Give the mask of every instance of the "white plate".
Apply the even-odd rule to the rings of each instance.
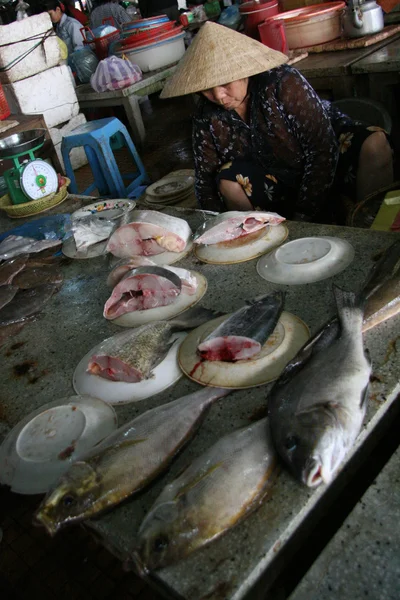
[[[288,228],[283,224],[278,225],[269,227],[265,235],[246,244],[240,245],[240,238],[229,242],[207,245],[195,245],[194,253],[198,259],[205,263],[218,264],[230,264],[244,262],[258,257],[280,244],[288,237]]]
[[[23,419],[6,437],[0,449],[0,482],[11,487],[11,491],[22,494],[35,494],[47,492],[72,463],[115,430],[117,426],[117,418],[114,409],[98,398],[87,396],[72,396],[44,405]]]
[[[179,367],[177,357],[180,344],[182,340],[187,334],[182,332],[173,335],[172,339],[176,339],[176,343],[172,345],[167,355],[161,363],[154,369],[152,378],[135,383],[109,381],[96,375],[93,375],[86,372],[90,359],[97,351],[100,344],[93,348],[90,352],[85,355],[76,368],[73,378],[73,386],[76,392],[80,394],[90,394],[102,399],[109,404],[120,404],[133,402],[145,399],[154,395],[166,389],[172,385],[182,377],[182,372]]]
[[[146,188],[146,193],[154,197],[159,199],[175,197],[190,189],[194,183],[194,178],[190,176],[170,176],[162,179],[151,185]]]
[[[257,264],[257,272],[264,279],[270,282],[289,285],[297,285],[316,282],[334,276],[346,268],[354,259],[355,251],[351,244],[340,238],[320,236],[322,237],[311,237],[298,239],[287,243],[261,258]]]
[[[179,364],[186,375],[193,380],[203,385],[231,388],[250,388],[265,384],[279,377],[286,364],[291,360],[310,337],[308,328],[304,322],[293,314],[283,311],[275,329],[256,357],[248,360],[241,360],[236,362],[212,361],[202,361],[197,352],[198,345],[221,323],[230,315],[227,315],[214,319],[190,332],[182,344],[179,353]]]
[[[207,280],[203,275],[197,272],[190,271],[191,275],[195,277],[197,282],[197,286],[196,293],[192,295],[181,293],[172,304],[140,311],[134,311],[125,314],[115,319],[111,320],[113,323],[123,327],[134,327],[158,320],[168,320],[176,316],[197,304],[205,294],[207,289]]]
[[[123,199],[108,199],[100,201],[82,207],[71,215],[72,219],[85,217],[91,214],[96,215],[101,215],[108,219],[112,220],[120,218],[124,213],[128,213],[135,208],[136,204],[135,200]]]
[[[63,242],[62,251],[64,255],[70,258],[75,259],[88,259],[98,257],[106,253],[106,248],[108,240],[105,240],[97,243],[90,246],[85,250],[77,251],[75,241],[72,235]]]

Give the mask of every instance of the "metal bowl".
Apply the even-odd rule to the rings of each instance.
[[[0,139],[0,157],[1,159],[13,157],[27,152],[35,148],[39,147],[44,143],[46,131],[45,129],[35,129],[17,133],[2,139]]]

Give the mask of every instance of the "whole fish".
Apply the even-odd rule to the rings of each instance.
[[[28,289],[36,287],[43,284],[49,284],[54,285],[57,289],[61,288],[63,281],[63,276],[60,270],[50,266],[30,267],[29,262],[27,267],[13,278],[13,283],[17,288],[24,289]]]
[[[162,267],[156,266],[150,266],[148,267],[139,267],[131,270],[124,274],[121,280],[115,287],[110,297],[105,304],[103,315],[106,318],[111,320],[129,312],[140,310],[144,310],[172,304],[181,293],[182,285],[180,277],[171,271]]]
[[[61,240],[49,240],[45,239],[39,240],[21,236],[10,235],[0,243],[0,259],[5,260],[9,259],[21,254],[35,253],[40,252],[45,249],[51,248],[61,244]]]
[[[384,321],[394,316],[400,312],[400,240],[398,240],[387,248],[380,259],[373,268],[364,287],[364,293],[368,299],[364,312],[364,321],[363,330],[364,332]]]
[[[91,214],[80,218],[73,219],[72,226],[72,230],[76,248],[79,251],[84,250],[95,244],[108,239],[112,233],[116,228],[116,223],[108,219],[101,215],[96,214],[94,215]]]
[[[1,286],[0,287],[0,310],[5,306],[10,303],[16,294],[19,288],[12,285],[3,285]]]
[[[96,354],[91,357],[87,370],[88,373],[99,376],[112,381],[121,381],[134,383],[151,377],[153,369],[163,360],[173,343],[170,340],[172,332],[196,327],[216,316],[213,311],[200,307],[194,307],[173,320],[167,321],[157,321],[119,333],[105,340],[101,345]]]
[[[228,211],[204,223],[196,232],[193,243],[206,245],[210,245],[233,240],[255,232],[269,225],[277,225],[286,219],[275,213],[264,212]]]
[[[192,552],[213,541],[239,522],[260,505],[268,493],[274,480],[276,457],[271,441],[265,434],[267,430],[267,419],[263,419],[255,423],[225,436],[200,456],[176,479],[166,486],[145,518],[139,529],[137,548],[133,555],[132,560],[139,572],[144,573],[162,568],[183,559]]]
[[[22,321],[40,311],[56,291],[57,289],[54,285],[44,284],[31,289],[19,291],[14,297],[12,302],[8,304],[0,310],[0,326]]]
[[[200,426],[211,405],[218,399],[228,394],[229,390],[214,388],[204,388],[199,391],[145,412],[114,432],[78,461],[64,474],[42,502],[36,514],[36,519],[44,525],[50,534],[54,534],[63,526],[92,517],[105,510],[116,505],[146,486],[169,465],[175,456],[192,437]]]
[[[13,279],[18,273],[24,269],[29,257],[28,255],[26,256],[22,256],[10,259],[3,263],[0,267],[0,286],[5,285],[11,284]]]
[[[166,251],[174,252],[178,253],[184,250],[191,236],[191,230],[188,224],[185,220],[150,210],[144,211],[133,211],[132,214],[133,221],[118,228],[111,236],[108,242],[106,250],[119,257],[148,256],[160,254]]]
[[[223,361],[230,362],[252,358],[259,353],[261,349],[274,330],[276,326],[283,309],[284,297],[283,292],[274,292],[247,302],[247,305],[238,310],[219,325],[212,333],[208,335],[198,347],[198,352],[202,359],[210,361]]]
[[[269,421],[272,439],[277,451],[297,479],[310,487],[315,487],[323,481],[328,483],[352,446],[360,431],[365,414],[371,365],[364,352],[362,334],[363,311],[354,293],[341,290],[334,286],[334,292],[337,305],[338,321],[330,321],[313,339],[307,343],[287,366],[275,384],[268,398]]]

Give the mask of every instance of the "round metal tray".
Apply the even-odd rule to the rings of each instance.
[[[30,130],[14,134],[0,140],[0,158],[2,159],[9,158],[23,154],[33,149],[41,146],[44,142],[46,131],[45,129],[36,129],[34,130]]]

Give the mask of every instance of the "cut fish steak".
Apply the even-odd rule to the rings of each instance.
[[[203,360],[232,362],[249,359],[259,353],[262,347],[275,329],[283,309],[284,297],[283,292],[274,292],[251,301],[234,313],[219,325],[198,347],[198,352]]]
[[[217,316],[213,311],[200,307],[194,307],[172,320],[168,321],[155,321],[137,328],[128,330],[117,334],[103,341],[94,355],[90,358],[87,370],[89,374],[96,375],[111,381],[122,381],[130,383],[135,383],[151,377],[154,368],[164,359],[174,342],[171,342],[171,336],[173,332],[196,327]]]
[[[210,245],[233,240],[255,232],[269,225],[274,226],[279,224],[286,219],[276,213],[264,212],[228,211],[204,223],[195,234],[194,243],[206,245]]]
[[[118,257],[149,256],[160,254],[166,251],[178,253],[184,250],[191,236],[191,231],[187,222],[182,219],[157,212],[158,211],[148,211],[134,211],[131,216],[135,219],[130,223],[119,227],[111,236],[107,245],[107,250]]]
[[[157,266],[152,266],[148,267],[139,267],[127,272],[113,290],[111,297],[107,301],[104,308],[104,317],[108,319],[114,319],[129,312],[140,310],[144,310],[172,304],[181,292],[182,285],[180,277],[171,271]]]

